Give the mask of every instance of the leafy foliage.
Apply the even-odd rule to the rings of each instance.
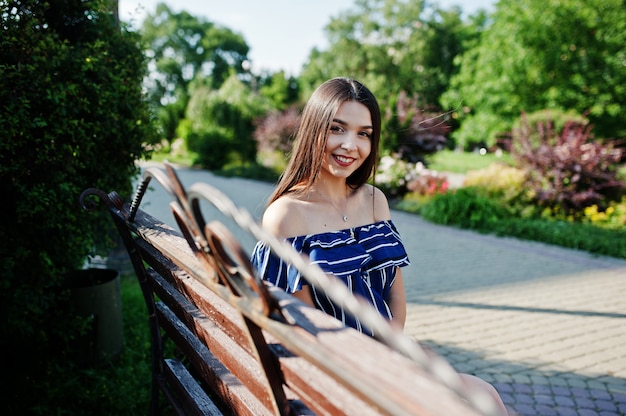
[[[419,214],[431,222],[474,230],[479,232],[524,239],[558,245],[564,247],[583,250],[593,253],[621,258],[626,258],[626,232],[623,228],[615,229],[600,228],[589,224],[542,218],[532,219],[510,215],[500,201],[484,195],[481,189],[474,187],[466,187],[453,192],[436,195],[424,205],[419,207]]]
[[[476,170],[468,171],[463,182],[463,186],[479,189],[487,197],[500,201],[514,213],[519,216],[527,216],[527,209],[532,203],[528,190],[525,186],[526,174],[524,170],[501,163],[493,163],[485,168]]]
[[[388,198],[392,199],[401,197],[408,192],[407,184],[417,177],[417,172],[416,165],[403,160],[387,155],[382,157],[379,163],[374,181],[375,185],[381,189],[386,194]]]
[[[618,230],[622,229],[626,229],[626,195],[619,201],[610,201],[607,207],[602,212],[597,205],[592,205],[585,208],[583,212],[584,216],[582,222],[594,225],[603,228]]]
[[[281,112],[274,111],[257,120],[254,135],[259,151],[271,152],[278,151],[284,154],[290,153],[294,138],[300,122],[300,111],[299,107],[294,105]]]
[[[24,413],[48,397],[44,383],[40,383],[81,327],[68,311],[63,282],[65,271],[81,266],[86,255],[96,247],[105,248],[102,238],[111,223],[104,214],[99,216],[82,212],[77,202],[82,190],[91,187],[130,193],[131,177],[137,173],[135,160],[147,154],[143,143],[152,139],[151,118],[144,100],[141,83],[146,68],[138,37],[119,28],[107,1],[72,1],[51,3],[34,1],[1,2],[2,32],[0,39],[0,99],[2,115],[0,119],[0,191],[4,197],[0,209],[0,258],[4,267],[0,285],[0,347],[11,358],[4,369],[1,391],[12,392],[11,401],[2,399],[2,406],[16,406],[9,413]]]
[[[511,130],[498,136],[496,147],[510,153],[511,149],[511,144],[513,136],[513,131],[519,131],[522,127],[522,123],[528,126],[547,125],[552,125],[555,131],[561,132],[566,124],[570,123],[574,125],[589,125],[589,119],[573,111],[564,111],[560,109],[543,109],[531,113],[525,114],[514,122]]]
[[[457,8],[446,11],[430,7],[425,1],[387,0],[357,0],[353,8],[331,20],[325,29],[330,47],[323,51],[313,49],[301,75],[304,95],[309,95],[312,89],[327,79],[337,76],[350,76],[362,81],[384,102],[399,91],[406,91],[408,96],[418,95],[428,105],[438,104],[439,95],[447,89],[449,78],[458,70],[453,64],[454,58],[460,54],[479,29],[476,25],[484,24],[484,20],[477,19],[468,23],[461,21],[461,11]]]
[[[190,85],[196,78],[205,78],[210,80],[212,88],[219,89],[232,72],[241,74],[247,72],[244,68],[249,48],[242,36],[229,29],[191,15],[184,11],[175,14],[165,3],[159,3],[154,14],[149,13],[142,25],[142,38],[147,44],[148,52],[155,70],[148,82],[149,95],[151,102],[162,110],[159,117],[166,139],[173,140],[179,121],[183,118],[190,95]]]
[[[187,142],[188,149],[198,153],[198,163],[209,169],[218,169],[230,163],[256,162],[256,144],[253,139],[254,121],[270,108],[268,101],[260,95],[251,91],[234,73],[224,83],[219,90],[214,90],[200,82],[194,89],[186,113],[187,125],[183,137]]]
[[[420,162],[414,163],[396,159],[388,155],[381,158],[374,181],[375,185],[381,189],[390,199],[396,199],[404,197],[408,192],[420,195],[432,195],[438,193],[444,193],[448,190],[449,184],[446,175],[427,169],[424,164]]]
[[[522,118],[521,129],[514,131],[512,153],[519,166],[527,172],[526,186],[533,191],[535,199],[539,205],[569,215],[579,216],[584,208],[593,205],[605,205],[610,201],[620,199],[626,189],[626,184],[617,179],[617,165],[621,161],[623,150],[615,147],[611,142],[605,143],[592,139],[591,126],[568,121],[561,132],[555,131],[551,123],[539,123],[532,127]]]
[[[461,145],[474,141],[484,141],[491,146],[500,132],[507,131],[522,111],[532,112],[543,109],[570,109],[582,113],[589,111],[589,117],[600,137],[626,137],[622,120],[626,105],[626,72],[624,68],[626,37],[626,9],[622,0],[523,0],[512,2],[499,2],[492,17],[493,24],[484,31],[478,44],[466,52],[458,62],[460,72],[452,78],[449,91],[441,98],[445,108],[460,109],[457,114],[461,121],[461,129],[454,135]]]
[[[444,193],[448,191],[449,185],[446,175],[435,171],[424,169],[420,173],[417,178],[409,182],[407,186],[408,191],[414,193],[421,195],[426,195],[431,196],[440,193]]]
[[[434,109],[429,111],[421,108],[418,97],[408,97],[405,92],[401,91],[387,109],[383,117],[386,148],[396,152],[403,159],[411,163],[421,162],[426,165],[426,156],[432,154],[445,148],[447,144],[447,136],[451,129],[448,115],[438,112]]]
[[[507,218],[511,218],[511,214],[503,204],[496,200],[486,196],[477,188],[465,187],[442,194],[438,194],[427,204],[420,209],[420,214],[426,219],[435,223],[447,225],[456,225],[463,228],[476,229],[483,229]]]
[[[299,87],[297,79],[294,76],[286,77],[284,71],[279,71],[272,74],[257,77],[256,83],[260,85],[259,90],[260,94],[268,99],[276,110],[281,111],[292,105],[298,101]]]

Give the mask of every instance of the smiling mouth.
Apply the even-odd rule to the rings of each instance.
[[[347,166],[348,165],[349,165],[356,160],[355,159],[350,157],[343,156],[337,155],[333,155],[334,159],[341,165]]]

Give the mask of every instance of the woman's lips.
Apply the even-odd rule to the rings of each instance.
[[[333,155],[334,160],[340,165],[343,166],[348,166],[352,164],[355,160],[354,158],[345,156],[337,155]]]

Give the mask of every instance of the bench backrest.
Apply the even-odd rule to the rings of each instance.
[[[87,189],[80,198],[84,207],[88,207],[89,196],[97,196],[105,202],[128,251],[145,298],[150,322],[152,378],[152,414],[158,414],[165,402],[179,414],[290,415],[294,414],[363,415],[467,415],[492,414],[490,405],[481,394],[466,391],[453,370],[438,356],[424,353],[414,341],[394,331],[362,302],[354,299],[342,300],[377,329],[382,339],[375,340],[341,324],[321,311],[308,307],[283,291],[259,280],[251,269],[247,256],[225,226],[218,222],[206,223],[200,211],[199,200],[203,198],[211,202],[258,238],[267,239],[279,254],[298,264],[305,276],[318,284],[325,284],[340,297],[346,294],[318,270],[307,269],[306,262],[265,234],[244,211],[238,209],[218,191],[205,184],[193,185],[188,192],[183,188],[172,167],[166,164],[166,171],[152,168],[144,171],[144,179],[132,204],[127,204],[114,192],[107,194],[95,189]],[[174,229],[138,208],[148,183],[153,177],[173,195],[171,209],[181,231]]]

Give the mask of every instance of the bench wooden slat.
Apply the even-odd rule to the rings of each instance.
[[[223,416],[222,412],[208,396],[191,375],[187,369],[180,361],[173,359],[164,359],[164,373],[166,380],[178,394],[180,405],[188,415],[209,416]]]
[[[163,271],[170,277],[166,280],[155,272],[151,272],[155,292],[161,299],[172,305],[176,313],[183,321],[188,322],[195,319],[196,308],[177,291],[170,293],[172,289],[168,289],[170,279],[176,281],[181,291],[192,297],[202,313],[206,313],[209,320],[208,326],[214,330],[213,325],[220,326],[229,336],[216,341],[205,337],[205,343],[210,347],[215,344],[211,351],[217,355],[217,351],[227,350],[219,355],[232,362],[229,356],[234,355],[231,340],[245,338],[245,332],[240,315],[232,306],[224,301],[199,282],[189,277],[166,258],[160,258],[161,254],[154,252],[154,248],[142,242],[137,242],[149,265],[157,260],[160,265],[168,265]],[[352,412],[361,415],[376,415],[380,413],[364,402],[357,400],[352,400],[349,407],[344,406],[342,398],[348,397],[352,394],[345,387],[301,357],[295,356],[280,346],[279,342],[266,333],[267,338],[274,341],[269,345],[280,361],[283,369],[286,373],[286,384],[293,390],[306,397],[306,403],[314,412],[320,414],[330,410],[330,414],[348,414]],[[201,334],[204,323],[197,322],[188,324]],[[242,347],[252,356],[252,351],[247,343],[237,344],[236,348]],[[275,295],[281,294],[277,288],[271,288]],[[320,315],[326,319],[326,314]]]
[[[249,415],[264,415],[271,414],[266,406],[249,390],[248,386],[244,384],[210,351],[208,347],[199,340],[195,336],[177,316],[164,304],[160,301],[157,305],[157,311],[163,327],[176,343],[177,347],[190,361],[191,365],[195,368],[196,376],[208,385],[218,395],[225,406],[229,407],[234,414]]]

